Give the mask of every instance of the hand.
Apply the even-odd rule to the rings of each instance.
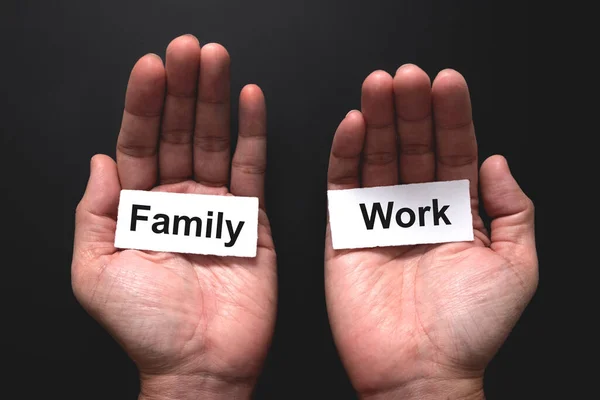
[[[482,398],[484,370],[513,327],[536,290],[538,278],[537,259],[534,238],[534,207],[513,178],[503,157],[493,156],[486,160],[478,172],[477,147],[472,118],[469,92],[464,77],[452,70],[441,71],[432,85],[426,73],[414,65],[405,65],[398,70],[394,78],[382,71],[373,72],[365,81],[362,90],[362,110],[349,113],[341,123],[333,140],[328,175],[328,189],[340,189],[462,179],[470,179],[474,242],[469,242],[333,251],[328,228],[325,261],[327,307],[336,345],[354,387],[363,398],[444,399]],[[478,211],[479,201],[479,188],[485,209],[491,220],[491,234],[487,233]]]
[[[272,336],[276,309],[276,258],[267,217],[264,210],[264,178],[266,159],[266,108],[263,94],[257,86],[249,85],[242,90],[239,101],[239,136],[229,178],[230,156],[230,105],[229,54],[219,44],[208,44],[201,48],[196,38],[186,35],[176,39],[167,47],[165,68],[157,55],[146,55],[139,60],[132,71],[127,90],[122,124],[117,144],[117,162],[100,154],[92,158],[90,179],[76,213],[76,229],[72,268],[72,282],[74,293],[83,307],[108,330],[138,366],[141,379],[141,399],[220,398],[248,398],[261,369]],[[222,257],[117,249],[113,246],[120,189],[132,189],[201,194],[255,196],[260,199],[257,257],[253,258]]]

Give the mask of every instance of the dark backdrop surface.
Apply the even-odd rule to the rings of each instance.
[[[10,212],[2,217],[12,233],[1,245],[13,255],[1,288],[11,295],[4,312],[10,322],[6,344],[15,377],[7,381],[22,393],[16,398],[105,399],[136,399],[138,385],[135,367],[108,334],[80,308],[70,289],[70,268],[75,207],[83,192],[89,172],[89,158],[96,153],[114,154],[128,75],[136,59],[150,51],[162,56],[169,41],[182,33],[194,33],[203,44],[216,41],[228,48],[232,58],[232,115],[236,115],[235,99],[244,83],[258,83],[266,94],[268,109],[268,155],[267,202],[279,259],[279,313],[273,345],[256,392],[256,399],[353,399],[354,394],[336,354],[327,321],[323,282],[323,243],[326,213],[326,167],[334,129],[349,109],[360,107],[360,89],[363,79],[376,68],[392,72],[408,61],[419,65],[433,77],[443,68],[453,67],[465,75],[471,90],[481,160],[494,153],[505,154],[518,181],[537,205],[537,227],[541,274],[540,288],[523,317],[487,371],[485,383],[488,399],[543,398],[533,375],[544,367],[540,342],[545,297],[544,272],[547,238],[533,147],[541,134],[529,130],[528,105],[528,4],[470,0],[288,1],[147,0],[143,1],[2,1],[3,78],[1,82],[3,203]]]

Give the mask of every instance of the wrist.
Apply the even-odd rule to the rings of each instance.
[[[425,400],[485,400],[483,385],[483,378],[471,378],[467,379],[451,379],[446,380],[442,379],[424,379],[413,382],[387,390],[359,394],[360,399],[365,400],[410,400],[414,399]]]
[[[205,375],[174,375],[146,376],[142,375],[140,381],[140,392],[138,400],[218,400],[222,399],[241,400],[250,399],[253,390],[254,382],[222,379],[216,376],[204,374]]]

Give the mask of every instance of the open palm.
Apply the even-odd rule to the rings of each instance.
[[[480,392],[485,368],[516,322],[535,291],[537,284],[537,264],[533,225],[533,206],[512,177],[502,156],[492,156],[478,169],[476,140],[472,121],[469,91],[463,77],[453,70],[441,71],[432,85],[427,75],[415,65],[405,65],[398,70],[394,78],[382,71],[373,72],[364,82],[362,93],[362,112],[353,111],[342,121],[334,138],[329,165],[329,190],[460,179],[470,180],[474,234],[475,240],[470,242],[333,251],[328,228],[325,260],[327,305],[334,337],[343,362],[357,391],[365,397],[391,394],[438,398],[447,398],[457,384],[470,393]],[[492,219],[490,236],[487,232],[479,215],[479,189],[487,213]]]
[[[222,46],[210,43],[201,48],[194,37],[187,35],[174,40],[167,49],[166,68],[158,56],[148,55],[140,59],[132,71],[127,91],[122,125],[117,144],[117,163],[107,156],[97,155],[92,159],[90,180],[84,196],[77,209],[76,232],[72,270],[73,290],[83,307],[113,335],[139,367],[143,381],[168,377],[194,380],[196,385],[205,382],[207,387],[222,389],[219,385],[234,385],[251,388],[262,366],[273,331],[276,306],[276,258],[267,217],[264,211],[264,177],[266,158],[266,112],[263,94],[257,86],[247,85],[240,94],[238,143],[234,157],[230,163],[230,109],[229,56]],[[257,256],[253,258],[222,257],[130,250],[119,251],[113,246],[120,189],[151,190],[184,193],[255,196],[260,200]]]

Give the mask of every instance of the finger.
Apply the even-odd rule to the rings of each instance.
[[[511,173],[504,157],[498,155],[487,158],[482,165],[480,170],[481,180],[481,191],[484,207],[491,220],[491,247],[498,252],[504,254],[509,258],[521,254],[531,261],[535,256],[534,215],[534,208],[533,203],[520,188]]]
[[[259,87],[255,85],[247,85],[241,90],[239,102],[239,132],[236,149],[232,163],[230,192],[237,196],[250,196],[259,198],[260,205],[264,208],[264,183],[266,167],[267,146],[266,117],[266,108],[264,95]]]
[[[159,147],[159,176],[162,184],[184,181],[192,177],[192,140],[194,128],[197,83],[200,63],[200,48],[198,40],[193,35],[184,35],[173,40],[169,45],[166,52],[166,68],[167,92],[164,107]]]
[[[218,44],[206,44],[201,51],[198,96],[196,114],[193,155],[194,175],[196,180],[203,184],[213,186],[225,186],[228,182],[230,154],[230,76],[230,58],[226,49]]]
[[[399,137],[399,174],[401,183],[416,183],[433,181],[435,177],[435,154],[434,149],[431,94],[431,82],[427,74],[420,68],[411,64],[407,64],[398,69],[394,78],[394,90],[396,117],[396,125]]]
[[[119,178],[115,162],[109,156],[103,155],[95,155],[90,162],[90,177],[83,197],[79,205],[80,209],[85,212],[102,217],[108,217],[116,220],[119,197],[121,189]]]
[[[84,252],[93,244],[105,250],[109,253],[114,251],[114,236],[120,192],[121,188],[116,164],[110,157],[103,155],[95,155],[90,162],[91,169],[90,176],[84,195],[77,207],[76,217],[75,248]]]
[[[117,142],[117,161],[119,177],[123,188],[145,190],[152,188],[156,182],[158,165],[157,164],[157,152],[158,138],[165,93],[165,73],[162,61],[157,55],[149,54],[140,59],[136,64],[131,73],[126,93],[125,106],[121,128]]]
[[[364,118],[361,112],[357,110],[352,110],[347,114],[338,127],[334,136],[329,159],[328,174],[328,189],[333,190],[359,188],[361,184],[360,170],[361,158],[366,136],[366,126]],[[328,222],[326,230],[325,249],[326,259],[330,259],[335,253],[332,246],[331,230]]]
[[[397,144],[394,121],[393,79],[386,71],[375,71],[365,79],[362,89],[362,111],[366,124],[366,141],[363,155],[362,180],[362,185],[366,187],[393,185],[398,183]]]
[[[451,70],[445,70],[440,72],[434,81],[432,89],[432,97],[435,128],[436,152],[436,178],[441,181],[465,179],[470,180],[470,190],[472,202],[472,209],[475,215],[478,208],[478,179],[477,146],[472,116],[470,97],[466,81],[458,72]]]
[[[85,288],[89,288],[89,283],[95,280],[105,263],[97,261],[100,257],[114,254],[116,250],[114,246],[114,242],[120,187],[117,165],[110,157],[103,155],[95,155],[90,162],[90,175],[84,195],[76,209],[74,243],[71,270],[72,288],[78,299],[85,298],[89,293],[85,292]]]
[[[365,121],[361,112],[356,110],[349,112],[340,124],[334,136],[329,160],[328,175],[328,190],[356,188],[360,187],[360,161],[366,133]]]

